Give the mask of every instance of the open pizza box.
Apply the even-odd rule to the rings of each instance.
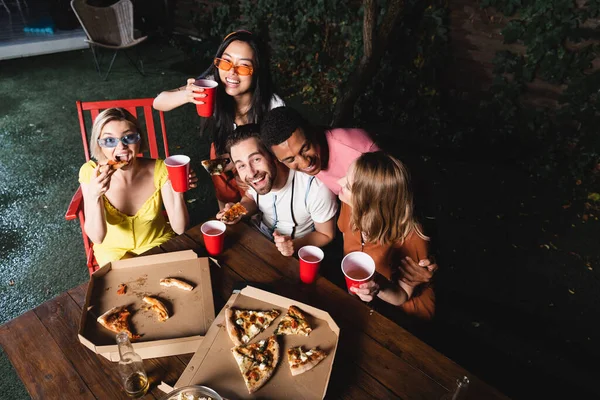
[[[97,322],[97,318],[112,307],[126,305],[131,314],[129,321],[132,332],[143,336],[139,339],[131,341],[135,350],[143,359],[190,353],[196,351],[214,319],[214,307],[208,258],[200,258],[191,250],[177,252],[146,256],[116,261],[103,266],[91,276],[82,313],[78,335],[80,342],[94,352],[103,356],[112,361],[119,361],[119,354],[114,333],[104,328]],[[169,311],[170,318],[163,322],[158,321],[157,314],[149,309],[142,299],[146,295],[160,299]],[[160,279],[168,277],[180,279],[195,286],[192,291],[185,291],[178,288],[161,286]],[[126,294],[121,295],[117,294],[118,286],[123,283],[127,285]]]
[[[309,336],[289,335],[278,336],[280,348],[280,358],[272,377],[254,394],[249,394],[241,373],[231,351],[234,346],[225,328],[225,306],[219,313],[198,349],[174,387],[178,388],[189,385],[200,385],[207,386],[218,392],[223,398],[234,399],[258,398],[263,399],[321,399],[325,397],[332,369],[338,342],[340,329],[328,313],[303,303],[249,286],[232,295],[226,305],[235,308],[255,310],[266,310],[277,309],[282,313],[268,328],[249,342],[254,343],[271,336],[290,305],[298,306],[307,316],[308,321],[313,329]],[[317,347],[327,352],[328,356],[312,369],[300,375],[292,377],[287,358],[287,348],[301,346],[305,351]]]

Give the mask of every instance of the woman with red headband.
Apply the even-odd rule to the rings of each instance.
[[[214,79],[218,84],[213,115],[203,123],[203,131],[208,130],[211,134],[212,143],[210,153],[210,159],[222,158],[229,161],[229,156],[226,152],[225,143],[237,125],[260,122],[262,118],[270,109],[285,105],[283,101],[274,93],[270,72],[267,52],[258,38],[249,31],[241,30],[227,34],[217,51],[213,63],[199,78]],[[203,104],[202,98],[207,95],[195,93],[204,90],[194,85],[195,79],[189,78],[186,85],[173,90],[161,92],[155,99],[153,105],[156,110],[169,111],[186,103]],[[225,167],[225,174],[212,176],[221,210],[225,203],[240,201],[241,192],[236,182],[233,164],[230,160]]]

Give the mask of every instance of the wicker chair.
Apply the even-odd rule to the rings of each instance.
[[[127,50],[146,40],[148,36],[138,37],[136,38],[134,34],[133,5],[130,0],[122,0],[108,7],[96,7],[88,5],[85,0],[72,0],[71,5],[88,38],[85,41],[90,44],[90,48],[92,52],[97,71],[103,80],[106,80],[111,70],[119,50],[123,50],[129,61],[138,71],[140,74],[144,75],[143,62],[138,56],[139,65],[128,55]],[[103,75],[100,68],[100,62],[96,47],[114,50],[107,72]]]

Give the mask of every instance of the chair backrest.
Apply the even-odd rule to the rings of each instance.
[[[160,131],[162,138],[164,153],[159,153],[159,142],[157,136],[157,127],[155,127],[155,121],[152,105],[154,98],[144,98],[142,99],[118,100],[113,100],[90,102],[85,102],[77,101],[76,104],[79,120],[83,145],[86,161],[90,160],[89,142],[91,137],[91,126],[100,112],[108,108],[119,107],[124,108],[137,118],[147,135],[147,140],[149,151],[150,158],[165,158],[169,156],[168,143],[163,111],[154,111],[159,116],[160,126]],[[89,125],[86,121],[86,112],[89,112]],[[88,125],[90,129],[87,129]]]
[[[130,0],[122,0],[108,7],[96,7],[88,5],[85,0],[71,0],[71,6],[74,12],[81,24],[89,40],[96,43],[118,47],[127,45],[134,41],[134,32],[133,5]]]

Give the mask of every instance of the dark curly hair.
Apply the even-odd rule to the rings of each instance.
[[[278,145],[289,139],[293,132],[300,128],[305,132],[305,135],[309,135],[312,131],[308,123],[297,111],[290,107],[278,107],[268,112],[261,123],[260,132],[260,136],[262,141],[267,148],[271,148],[271,146]]]

